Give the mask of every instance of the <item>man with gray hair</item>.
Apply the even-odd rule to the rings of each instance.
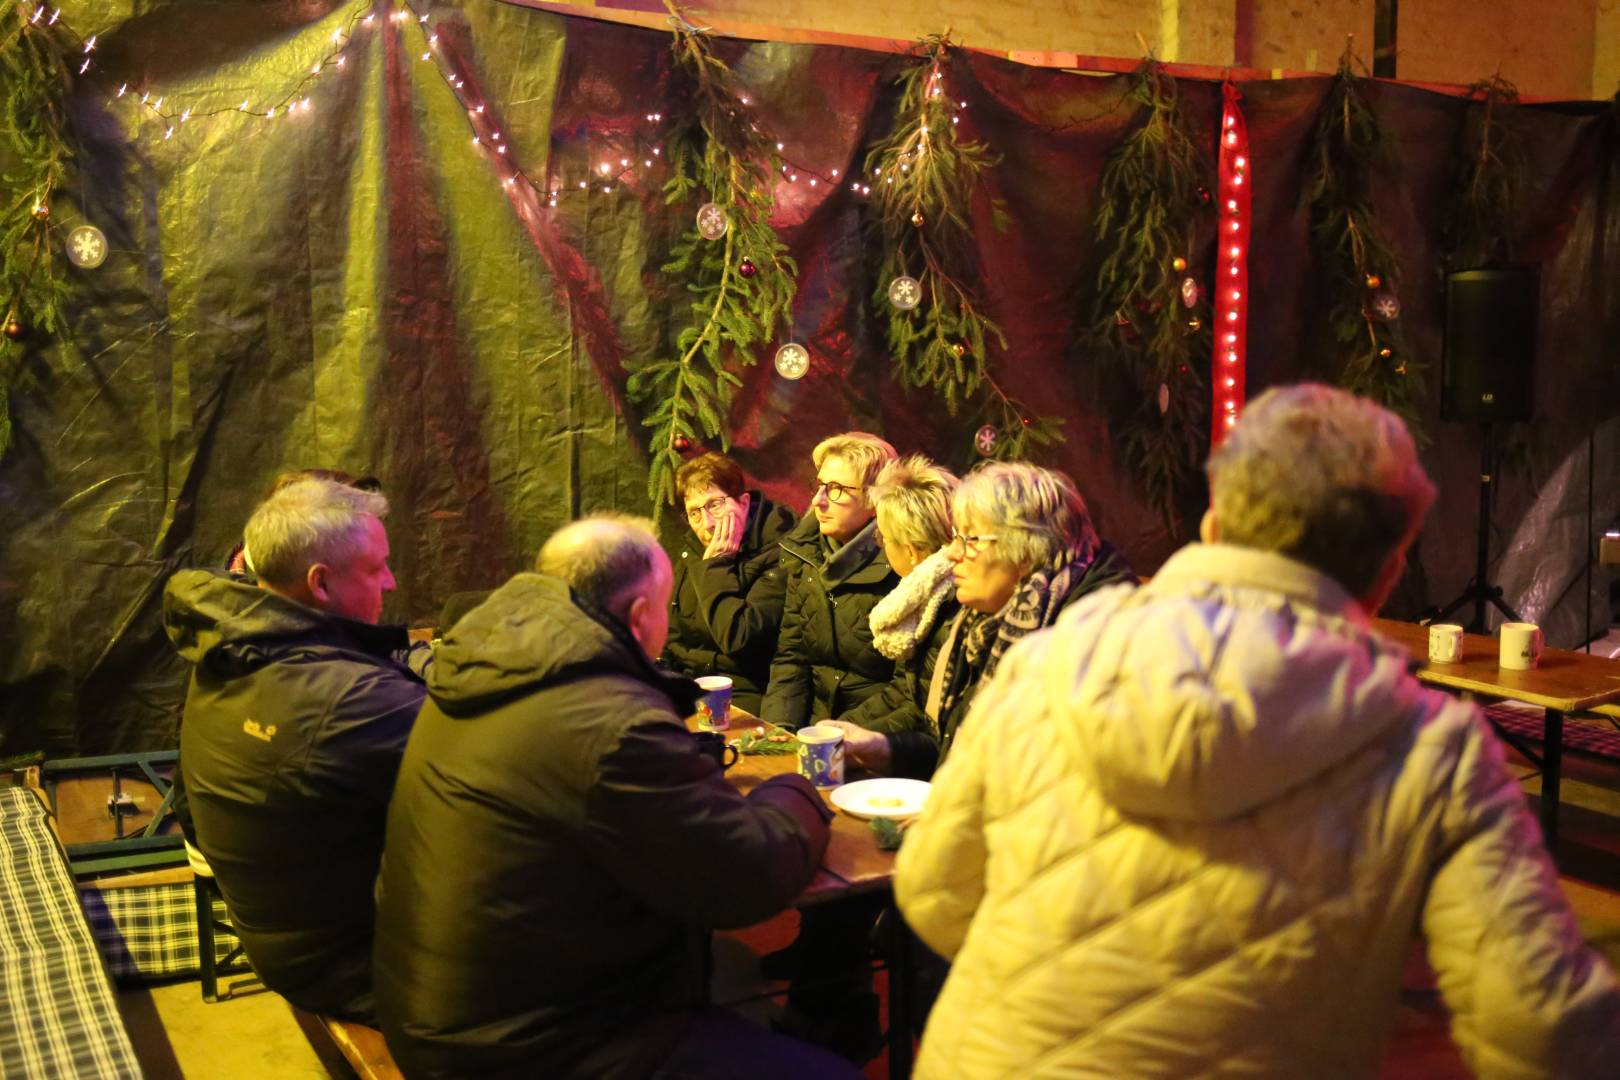
[[[256,585],[204,570],[181,570],[166,584],[164,628],[182,656],[194,665],[182,721],[180,769],[198,845],[214,873],[248,957],[267,986],[309,1011],[373,1023],[369,945],[374,921],[373,886],[381,853],[386,808],[407,737],[426,691],[420,679],[394,658],[409,646],[404,628],[378,625],[384,593],[394,587],[385,528],[386,498],[328,480],[308,479],[286,486],[259,504],[244,529],[259,577]]]
[[[1374,403],[1322,385],[1274,388],[1256,399],[1208,462],[1212,501],[1197,543],[1175,554],[1145,587],[1102,590],[1073,605],[1055,626],[1014,645],[977,699],[897,860],[896,897],[912,928],[953,966],[925,1033],[916,1075],[966,1077],[1078,1074],[1130,1077],[1371,1077],[1379,1071],[1414,933],[1422,933],[1464,1057],[1477,1077],[1620,1077],[1620,991],[1611,970],[1582,940],[1523,798],[1476,706],[1421,686],[1405,647],[1379,638],[1368,623],[1393,588],[1435,493],[1402,421]]]
[[[700,1007],[706,996],[706,930],[755,924],[790,905],[815,874],[828,840],[828,811],[807,780],[777,776],[741,796],[683,723],[696,707],[697,684],[654,666],[667,636],[673,568],[645,519],[601,513],[561,528],[541,549],[535,573],[519,573],[446,632],[429,678],[429,696],[409,743],[392,804],[378,895],[376,958],[379,1015],[392,1055],[410,1077],[550,1076],[854,1077],[853,1071],[829,1055]]]

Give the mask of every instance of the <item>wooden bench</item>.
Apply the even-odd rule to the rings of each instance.
[[[330,1063],[331,1053],[334,1049],[360,1080],[404,1080],[403,1075],[393,1060],[380,1031],[358,1023],[313,1014],[290,1005],[295,1018],[312,1047],[324,1062]]]

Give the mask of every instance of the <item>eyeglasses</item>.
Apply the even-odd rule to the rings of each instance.
[[[1000,539],[997,535],[989,534],[976,536],[958,533],[953,527],[950,541],[948,546],[953,551],[959,543],[965,559],[975,559],[981,554],[985,546],[996,542]]]
[[[865,485],[846,485],[832,481],[818,482],[818,486],[813,494],[812,501],[824,491],[829,502],[836,505],[843,505],[851,499],[854,493],[864,490]]]
[[[702,520],[705,515],[711,518],[718,518],[726,511],[729,497],[716,497],[697,507],[689,508],[686,513],[688,521],[694,524]]]

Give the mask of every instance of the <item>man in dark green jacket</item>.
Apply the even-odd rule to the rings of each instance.
[[[600,516],[564,527],[541,550],[538,573],[520,573],[447,632],[429,677],[431,695],[410,741],[390,811],[386,852],[378,888],[377,977],[381,1025],[396,1061],[410,1077],[555,1077],[734,1076],[854,1076],[832,1056],[701,1008],[708,928],[743,927],[788,906],[814,876],[828,840],[828,811],[809,783],[796,775],[775,776],[742,797],[683,725],[697,698],[696,685],[653,666],[666,635],[673,571],[645,521]]]
[[[684,464],[676,473],[676,490],[683,503],[691,531],[675,556],[670,633],[664,656],[666,664],[686,676],[723,675],[733,679],[733,704],[755,715],[759,713],[783,615],[785,577],[780,568],[779,538],[796,523],[792,510],[768,502],[759,491],[746,490],[744,477],[737,465],[722,455],[708,452]]]
[[[182,656],[194,664],[181,727],[181,767],[200,849],[208,860],[250,960],[265,984],[304,1009],[373,1024],[370,942],[374,919],[373,886],[382,849],[386,809],[404,746],[426,691],[419,677],[393,657],[409,646],[404,628],[377,626],[384,591],[391,589],[383,497],[324,480],[306,480],[275,493],[256,510],[244,530],[258,569],[258,585],[202,570],[180,571],[169,580],[164,595],[164,627]]]
[[[893,675],[893,663],[875,650],[869,619],[872,608],[899,582],[877,542],[874,512],[867,490],[884,466],[898,458],[892,446],[876,436],[853,431],[824,440],[812,451],[818,483],[809,514],[781,541],[782,565],[787,575],[785,615],[761,715],[764,720],[794,729],[822,719],[844,715],[884,689]]]

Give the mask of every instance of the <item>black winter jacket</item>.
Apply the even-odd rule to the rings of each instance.
[[[409,731],[426,692],[423,683],[390,655],[408,644],[404,628],[367,625],[317,611],[265,590],[205,570],[175,573],[164,592],[166,632],[184,658],[195,664],[182,719],[180,765],[200,849],[209,861],[248,956],[265,984],[304,1009],[373,1023],[369,944],[374,920],[373,888],[382,848],[386,809]]]
[[[838,718],[880,692],[893,676],[893,663],[875,649],[869,622],[871,610],[899,581],[876,542],[874,522],[841,547],[825,558],[815,514],[807,513],[792,532],[781,539],[782,565],[787,575],[787,597],[782,629],[761,713],[763,720],[795,729],[825,718]]]
[[[733,681],[733,703],[753,714],[759,713],[782,623],[786,578],[780,567],[779,539],[795,525],[795,516],[789,508],[772,504],[759,491],[752,491],[745,535],[736,556],[703,560],[703,549],[690,529],[673,560],[675,578],[672,592],[670,634],[665,650],[665,663],[685,676],[695,677],[713,674],[729,676]]]
[[[952,598],[943,604],[926,636],[908,658],[896,663],[894,678],[882,693],[845,718],[886,734],[890,755],[889,775],[926,780],[932,776],[940,756],[941,736],[935,732],[926,712],[927,699],[935,667],[960,605]],[[875,701],[881,706],[865,715]]]
[[[816,791],[798,776],[774,777],[743,798],[700,751],[681,719],[695,705],[696,685],[657,670],[618,621],[586,610],[555,577],[520,573],[448,631],[430,675],[430,698],[410,740],[393,801],[379,889],[376,961],[380,1024],[396,1061],[409,1077],[623,1077],[647,1075],[680,1034],[680,1013],[702,1000],[706,928],[745,926],[788,906],[814,876],[828,840],[827,813]]]

